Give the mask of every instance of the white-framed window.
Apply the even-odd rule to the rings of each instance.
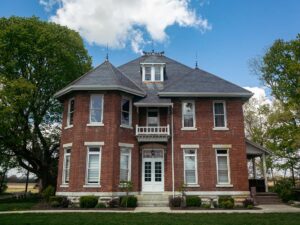
[[[89,116],[90,120],[90,124],[99,124],[103,123],[103,106],[104,104],[103,95],[95,94],[91,95],[90,96],[90,111]]]
[[[65,149],[64,150],[64,155],[63,166],[63,170],[62,183],[65,184],[69,184],[70,172],[71,155],[71,148],[67,148]]]
[[[147,126],[149,126],[156,127],[160,125],[160,119],[159,112],[159,108],[148,108],[147,111]]]
[[[68,103],[68,111],[67,122],[67,126],[72,126],[74,121],[74,117],[75,105],[75,99],[73,98],[71,98]]]
[[[225,101],[214,101],[213,103],[214,121],[214,127],[217,128],[227,128],[226,108],[226,106]]]
[[[154,64],[148,63],[146,63],[141,65],[142,67],[142,80],[148,82],[146,81],[159,82],[157,81],[161,82],[164,81],[164,63],[158,63]]]
[[[216,158],[217,176],[217,183],[220,184],[230,184],[230,175],[229,156],[229,150],[227,149],[216,149]]]
[[[132,103],[131,99],[124,97],[123,97],[121,101],[121,125],[130,126],[131,126],[132,120]]]
[[[193,101],[183,101],[182,104],[182,127],[185,128],[195,128],[195,102]]]
[[[197,169],[197,149],[183,149],[184,153],[184,183],[188,185],[198,184]]]
[[[100,166],[101,154],[101,147],[97,146],[88,146],[87,162],[86,177],[86,184],[100,184],[100,172],[101,164]]]
[[[131,179],[131,148],[125,147],[121,147],[120,152],[120,182],[123,181],[130,181]]]

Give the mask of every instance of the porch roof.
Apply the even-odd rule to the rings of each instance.
[[[250,139],[246,139],[246,152],[247,156],[260,156],[264,154],[269,155],[272,153],[269,150],[254,142],[249,140]]]

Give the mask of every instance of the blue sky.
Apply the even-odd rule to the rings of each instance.
[[[205,1],[195,0],[190,2],[187,1],[190,12],[194,12],[198,18],[206,19],[212,29],[206,29],[204,33],[202,28],[193,25],[181,26],[175,23],[167,26],[163,30],[167,36],[163,38],[159,37],[155,37],[147,32],[147,27],[139,24],[135,24],[130,32],[138,26],[138,31],[142,33],[144,43],[142,46],[144,50],[151,50],[151,40],[154,40],[154,49],[158,51],[165,51],[166,55],[187,65],[194,67],[195,63],[195,57],[197,52],[199,67],[203,69],[242,86],[261,86],[261,82],[253,75],[250,72],[248,61],[252,58],[263,54],[265,49],[273,43],[278,38],[289,40],[295,38],[300,31],[300,0],[253,0],[249,1],[233,0],[213,0]],[[43,5],[37,0],[0,0],[0,16],[9,17],[13,15],[26,17],[34,15],[46,20],[55,15],[59,6],[57,3],[51,10],[46,11]],[[130,45],[131,34],[129,33],[129,38],[121,43],[124,45],[116,47],[112,45],[109,50],[110,61],[115,65],[120,65],[139,56],[139,53],[135,53]],[[91,44],[85,41],[85,45],[93,59],[93,64],[96,65],[102,62],[105,56],[105,45],[101,45]],[[103,37],[99,42],[103,42],[109,37]],[[105,18],[109,22],[109,15]],[[102,32],[99,36],[107,34]],[[109,31],[110,27],[104,27]],[[169,11],[165,15],[170,15]]]

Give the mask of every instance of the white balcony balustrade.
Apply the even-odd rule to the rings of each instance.
[[[169,125],[165,126],[140,126],[136,125],[136,135],[139,142],[167,142],[170,135],[170,127]]]

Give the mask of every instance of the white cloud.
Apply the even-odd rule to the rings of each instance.
[[[132,48],[136,52],[140,52],[141,47],[146,43],[145,35],[149,34],[150,38],[158,42],[163,42],[167,40],[166,28],[176,24],[182,27],[193,27],[203,32],[212,28],[207,20],[198,15],[195,10],[190,7],[190,0],[100,0],[40,0],[40,3],[46,7],[52,7],[55,2],[59,2],[56,14],[51,17],[50,20],[78,31],[89,43],[93,44],[104,45],[108,44],[112,48],[123,48],[129,42]]]
[[[258,103],[265,104],[270,104],[271,106],[273,99],[271,97],[267,96],[266,91],[266,87],[243,87],[246,89],[250,91],[254,94],[251,99],[256,99]]]

